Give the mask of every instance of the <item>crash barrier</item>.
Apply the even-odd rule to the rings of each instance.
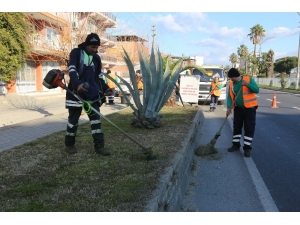
[[[267,78],[253,77],[253,78],[257,84],[270,86],[277,87],[281,87],[281,78]],[[295,88],[296,84],[296,77],[291,78],[287,77],[288,78],[284,78],[285,84],[285,88]],[[299,80],[299,84],[300,86],[300,82]]]

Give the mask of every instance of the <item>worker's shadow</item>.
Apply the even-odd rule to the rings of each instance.
[[[10,99],[9,101],[12,106],[18,109],[24,109],[32,111],[35,111],[45,115],[46,116],[44,117],[54,115],[45,110],[45,104],[41,104],[43,103],[37,101],[36,99],[25,96],[17,100],[18,99]]]

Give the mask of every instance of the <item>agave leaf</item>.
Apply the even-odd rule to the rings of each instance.
[[[140,66],[141,68],[143,81],[144,85],[143,92],[143,110],[145,111],[149,97],[149,93],[147,93],[151,90],[147,87],[150,87],[151,85],[151,74],[149,64],[149,62],[145,54],[143,55],[140,49],[138,49],[138,53],[140,62]]]
[[[152,75],[155,74],[156,74],[156,63],[155,56],[154,47],[152,46],[150,58],[150,65],[149,63],[150,67],[150,70]]]
[[[184,106],[183,101],[181,95],[180,96],[180,91],[177,85],[175,84],[177,83],[174,83],[176,90],[175,92],[177,96],[179,96],[181,102],[184,108]]]
[[[133,97],[133,99],[138,109],[142,114],[143,110],[143,107],[140,100],[140,96],[138,91],[136,79],[134,67],[126,51],[123,46],[123,49],[125,56],[123,54],[122,56],[128,67],[131,80],[132,83],[134,88],[133,89],[133,93],[131,93]]]
[[[152,74],[151,87],[150,93],[147,106],[145,113],[145,115],[147,118],[151,118],[152,116],[153,109],[155,109],[155,99],[158,88],[158,84],[160,77],[160,68],[157,68],[156,61],[159,57],[156,55],[155,57],[155,53],[153,47],[152,50],[150,58],[150,69]],[[162,66],[162,63],[161,64]]]
[[[155,94],[153,102],[151,109],[152,114],[154,112],[161,97],[163,88],[163,81],[162,83],[163,77],[163,63],[162,59],[161,54],[158,49],[157,56],[158,61],[157,76],[157,82]]]
[[[174,84],[176,87],[175,83],[178,78],[179,74],[180,73],[183,61],[182,58],[180,64],[177,68],[174,73],[171,77],[170,83],[169,81],[166,89],[165,95],[164,95],[162,100],[158,106],[159,107],[155,110],[158,112],[159,112],[169,98],[171,94],[174,89]]]

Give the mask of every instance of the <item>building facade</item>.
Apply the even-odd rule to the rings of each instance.
[[[34,31],[30,36],[31,54],[27,56],[26,63],[22,69],[17,73],[16,80],[7,85],[7,93],[14,93],[37,92],[57,92],[62,91],[61,88],[52,89],[48,89],[42,85],[43,79],[50,70],[55,69],[59,69],[67,72],[67,64],[70,51],[79,44],[83,42],[88,34],[92,32],[99,34],[101,45],[98,50],[103,63],[103,69],[111,68],[117,65],[117,56],[107,54],[108,49],[117,47],[117,42],[116,37],[106,33],[106,28],[116,28],[116,17],[112,13],[104,12],[25,12]]]
[[[138,53],[138,49],[140,49],[145,55],[150,56],[149,49],[145,43],[149,41],[141,37],[134,35],[116,35],[117,45],[115,48],[112,48],[108,49],[107,53],[111,55],[113,55],[117,57],[117,65],[116,65],[110,69],[113,72],[117,72],[117,74],[121,77],[129,77],[128,68],[126,64],[123,59],[122,55],[124,52],[124,48],[127,53],[133,64],[135,71],[139,69],[140,69],[140,63]]]

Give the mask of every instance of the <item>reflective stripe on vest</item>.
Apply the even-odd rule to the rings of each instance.
[[[221,89],[220,89],[216,87],[222,84],[221,82],[216,82],[218,83],[211,82],[212,90],[214,90],[213,93],[215,96],[220,96],[221,94]],[[216,88],[215,90],[213,89]]]
[[[142,78],[137,78],[136,82],[137,81],[138,90],[143,90],[143,83],[141,79]]]
[[[115,88],[118,86],[116,84],[107,77],[106,78],[106,84],[111,88]],[[115,81],[116,79],[116,75],[111,73],[108,75],[111,76]]]
[[[258,106],[258,103],[256,98],[256,94],[251,92],[250,91],[247,86],[242,86],[243,99],[244,103],[244,107],[246,108],[250,108],[256,106]],[[235,96],[233,90],[233,83],[235,82],[231,82],[230,85],[230,95],[233,102],[235,98]],[[249,84],[250,82],[250,77],[248,76],[244,76],[243,79],[245,79]],[[234,105],[231,107],[233,108],[236,106]]]

